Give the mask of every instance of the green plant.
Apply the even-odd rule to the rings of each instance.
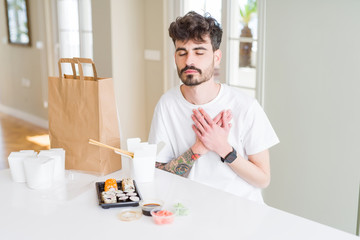
[[[254,12],[255,14],[257,10],[257,1],[255,0],[248,0],[246,4],[242,7],[240,7],[241,22],[244,26],[248,26],[248,24],[250,21]]]

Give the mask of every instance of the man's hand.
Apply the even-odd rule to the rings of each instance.
[[[231,112],[229,110],[220,112],[214,119],[211,119],[209,115],[201,108],[197,110],[193,110],[192,118],[194,122],[193,129],[197,137],[197,140],[194,146],[199,146],[201,142],[204,147],[208,150],[218,153],[221,157],[225,157],[232,149],[231,145],[228,142],[228,136],[231,126],[230,121],[232,118]]]
[[[227,111],[221,111],[213,120],[215,123],[221,127],[224,127],[224,122],[228,122],[226,123],[230,124],[229,122],[231,121],[232,117],[231,111],[229,110],[225,110]],[[223,115],[227,118],[226,119],[222,119]],[[230,125],[229,127],[231,127]]]

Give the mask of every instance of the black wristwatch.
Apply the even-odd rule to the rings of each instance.
[[[232,150],[233,148],[232,152],[231,152],[223,158],[221,156],[221,160],[222,162],[231,163],[237,158],[237,153],[235,149],[233,147]]]

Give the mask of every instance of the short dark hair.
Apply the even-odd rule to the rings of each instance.
[[[207,13],[203,16],[193,11],[191,11],[182,17],[178,17],[175,21],[170,24],[169,31],[169,35],[172,39],[175,45],[176,40],[184,41],[193,40],[204,42],[204,37],[209,36],[212,44],[213,51],[218,50],[220,46],[222,35],[222,29],[219,23],[212,17]]]

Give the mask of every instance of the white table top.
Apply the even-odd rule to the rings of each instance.
[[[153,183],[137,183],[138,187],[143,198],[157,198],[165,201],[165,207],[168,207],[179,201],[185,204],[190,210],[190,215],[176,217],[172,224],[164,225],[156,225],[151,217],[143,216],[138,220],[130,222],[124,222],[118,219],[117,215],[121,210],[121,208],[102,209],[98,204],[95,182],[104,181],[108,178],[113,177],[119,180],[129,175],[123,171],[119,171],[106,176],[99,176],[84,174],[74,171],[67,171],[67,178],[66,183],[54,185],[53,190],[30,190],[25,183],[16,183],[11,180],[10,170],[0,170],[0,187],[1,191],[0,206],[0,239],[38,239],[68,239],[183,239],[221,239],[225,238],[234,239],[274,239],[278,240],[341,239],[360,239],[359,237],[270,207],[265,205],[261,205],[189,180],[157,169]]]

